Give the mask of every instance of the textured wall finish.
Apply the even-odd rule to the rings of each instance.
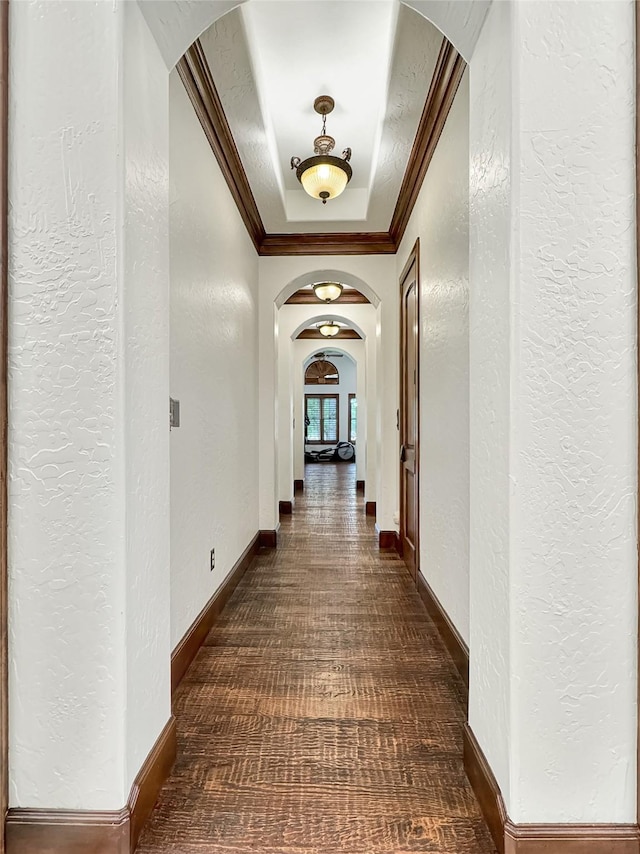
[[[636,496],[637,491],[636,304],[634,217],[634,2],[515,3],[520,108],[519,149],[520,264],[513,309],[518,344],[512,371],[513,405],[512,443],[513,547],[512,564],[514,671],[513,752],[516,763],[510,807],[512,821],[622,822],[635,820],[636,740],[636,627],[637,605]]]
[[[512,4],[500,2],[492,5],[470,66],[470,299],[469,311],[470,395],[470,670],[469,719],[509,807],[510,779],[510,700],[509,479],[511,212],[511,140],[510,37]]]
[[[471,577],[471,659],[470,722],[501,786],[511,820],[518,823],[620,823],[636,821],[636,668],[637,600],[636,500],[637,489],[636,296],[634,229],[634,87],[633,2],[609,3],[529,2],[493,5],[471,63]]]
[[[463,79],[397,255],[397,273],[399,277],[417,237],[420,241],[421,318],[420,323],[420,390],[421,440],[420,469],[421,571],[465,641],[469,640],[469,353],[468,345],[469,207],[468,163],[469,117],[469,83],[467,74]]]
[[[124,7],[124,64],[125,242],[124,343],[126,350],[125,400],[127,592],[127,766],[125,787],[128,791],[156,739],[170,717],[169,554],[169,438],[167,404],[169,392],[169,152],[168,75],[159,51],[136,3],[125,2]]]
[[[172,69],[189,47],[214,21],[247,0],[137,0],[149,27],[154,36],[168,69]]]
[[[11,12],[10,235],[10,413],[9,484],[10,647],[10,806],[115,809],[125,804],[124,709],[124,461],[120,404],[123,395],[117,247],[119,170],[118,77],[120,15],[110,3],[16,3]]]
[[[468,63],[472,56],[488,11],[491,6],[492,0],[438,0],[402,0],[408,6],[423,15],[435,25],[449,40]]]
[[[174,71],[170,79],[171,254],[171,395],[181,401],[181,426],[171,431],[171,639],[174,647],[258,530],[258,488],[257,447],[258,425],[257,302],[258,258],[179,78]],[[216,547],[215,572],[209,570],[209,552]]]
[[[170,715],[168,611],[168,445],[165,402],[168,394],[167,114],[163,88],[168,74],[136,4],[18,3],[11,15],[12,60],[11,265],[10,371],[11,569],[11,806],[109,810],[122,808],[142,763]]]

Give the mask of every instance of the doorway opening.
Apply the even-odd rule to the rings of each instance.
[[[353,488],[355,492],[357,480],[363,480],[366,435],[363,429],[359,429],[358,416],[358,362],[354,356],[343,350],[328,347],[310,354],[303,363],[302,376],[297,379],[302,382],[302,393],[300,398],[302,430],[297,438],[298,444],[302,443],[302,456],[304,464],[305,479],[310,467],[332,465],[353,466]],[[358,470],[362,476],[358,478]]]

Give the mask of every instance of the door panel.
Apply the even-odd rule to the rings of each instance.
[[[418,259],[418,244],[416,244],[400,282],[401,296],[400,340],[400,541],[403,556],[412,577],[417,580],[419,560],[419,497],[418,486],[419,434],[419,385],[419,355],[418,342],[419,320]]]

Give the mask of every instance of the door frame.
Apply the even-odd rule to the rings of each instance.
[[[416,310],[418,321],[418,331],[416,347],[416,397],[417,401],[416,422],[415,469],[416,495],[415,503],[416,511],[415,542],[415,577],[414,581],[417,587],[420,570],[420,350],[420,329],[419,325],[420,311],[420,240],[418,236],[403,267],[399,280],[399,386],[398,447],[399,507],[400,511],[398,543],[402,554],[402,536],[404,512],[404,502],[402,486],[402,465],[400,459],[400,450],[403,433],[403,401],[405,392],[403,363],[405,350],[405,340],[403,318],[403,293],[404,285],[411,267],[415,264],[416,292]]]

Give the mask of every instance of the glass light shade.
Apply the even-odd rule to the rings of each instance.
[[[342,285],[337,283],[323,282],[325,283],[318,283],[313,285],[313,289],[316,297],[320,300],[326,302],[334,301],[340,297],[343,289]]]
[[[332,337],[338,334],[341,328],[336,324],[332,322],[327,322],[322,324],[318,327],[321,334],[326,337]]]
[[[351,176],[343,166],[337,164],[343,162],[335,157],[327,157],[326,161],[332,160],[336,162],[315,162],[307,168],[300,174],[299,178],[304,189],[309,195],[324,202],[338,196],[344,191]],[[316,157],[309,160],[317,161],[322,158]]]

